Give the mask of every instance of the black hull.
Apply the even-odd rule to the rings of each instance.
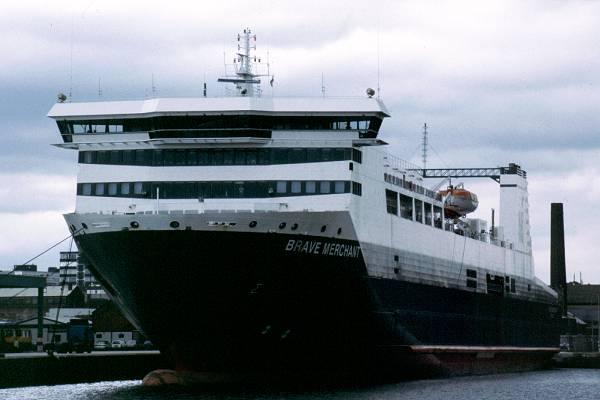
[[[558,346],[557,322],[551,305],[391,280],[369,278],[360,252],[342,251],[328,255],[285,250],[291,239],[342,244],[342,248],[353,249],[357,242],[316,237],[261,233],[156,230],[152,231],[122,231],[77,235],[77,244],[90,260],[93,270],[131,321],[165,352],[171,355],[178,369],[222,371],[312,371],[317,374],[343,374],[353,371],[417,371],[416,366],[422,366],[424,371],[448,372],[446,366],[456,365],[471,374],[477,362],[503,365],[498,370],[515,370],[515,355],[522,368],[538,367],[552,355],[550,348]],[[511,351],[488,352],[492,357],[480,357],[488,347],[511,347]]]

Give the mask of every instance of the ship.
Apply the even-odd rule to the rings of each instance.
[[[55,146],[78,151],[77,208],[64,216],[80,252],[109,295],[135,327],[160,348],[178,370],[234,373],[300,374],[310,372],[313,376],[403,374],[419,371],[446,374],[469,374],[540,368],[559,350],[557,294],[535,276],[530,232],[526,173],[518,164],[484,169],[433,170],[419,167],[389,153],[378,132],[390,112],[372,88],[363,97],[278,97],[265,95],[260,86],[262,79],[273,85],[273,76],[259,72],[255,34],[249,28],[240,33],[232,71],[219,80],[230,87],[226,96],[204,96],[191,98],[147,98],[142,100],[74,102],[62,95],[47,115],[56,121],[63,142]],[[494,178],[499,188],[500,215],[497,226],[467,215],[477,207],[477,196],[459,185],[440,192],[425,185],[426,179],[469,175]]]

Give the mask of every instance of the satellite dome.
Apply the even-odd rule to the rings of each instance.
[[[366,93],[369,98],[370,98],[375,94],[375,90],[371,88],[367,88]]]

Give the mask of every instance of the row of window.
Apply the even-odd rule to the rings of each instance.
[[[138,118],[98,120],[57,121],[61,134],[87,134],[133,132],[146,132],[162,130],[205,130],[252,129],[275,130],[343,130],[378,131],[382,122],[381,118],[358,116],[281,116],[246,115],[214,115],[210,116],[165,116],[146,118]]]
[[[20,328],[13,329],[9,328],[7,329],[0,329],[0,339],[16,337],[31,337],[31,330],[27,329],[24,330]]]
[[[476,289],[477,287],[477,270],[467,269],[466,272],[467,279],[466,281],[466,285],[467,287]]]
[[[318,162],[352,160],[356,162],[362,162],[362,154],[360,150],[352,148],[270,148],[254,149],[250,148],[228,149],[186,149],[167,149],[163,150],[155,149],[96,151],[79,151],[79,163],[90,164],[130,165],[151,166],[180,166],[211,165],[262,165]]]
[[[422,194],[434,199],[441,200],[441,195],[433,191],[406,179],[405,174],[400,177],[386,173],[384,173],[384,181],[393,185],[398,186],[403,188],[417,193]]]
[[[505,293],[516,293],[516,278],[508,276],[504,277],[500,276],[495,276],[488,273],[486,276],[486,281],[488,285],[488,292],[498,295],[501,295],[501,285],[504,281],[505,289]],[[467,277],[466,284],[467,287],[477,289],[477,270],[467,269],[466,272]],[[528,291],[531,291],[530,285],[528,285]]]
[[[387,212],[394,215],[398,215],[403,218],[428,225],[432,225],[432,221],[435,227],[442,229],[442,207],[417,199],[411,197],[398,192],[387,189],[385,190],[386,200],[386,206]]]
[[[504,292],[509,293],[516,293],[516,281],[514,277],[497,275],[492,275],[488,273],[486,276],[487,286],[487,290],[489,294],[493,294],[499,296],[503,296]],[[528,284],[527,290],[531,292],[531,286],[532,285]]]
[[[344,193],[362,194],[361,183],[348,181],[213,181],[211,182],[121,182],[99,183],[78,183],[77,188],[77,194],[83,196],[104,196],[115,197],[165,199],[246,198],[282,197],[293,196]]]

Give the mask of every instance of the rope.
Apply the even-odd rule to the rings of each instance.
[[[18,296],[22,293],[26,291],[26,290],[30,288],[25,288],[19,291],[15,294],[7,299],[8,300],[12,299]]]
[[[52,329],[51,344],[54,345],[54,339],[59,318],[60,311],[62,307],[63,295],[67,277],[67,273],[66,272],[61,283],[61,290],[59,298],[59,302],[53,327]],[[76,232],[71,235],[71,240],[69,246],[69,253],[73,252],[72,251],[73,240],[73,236]],[[67,271],[70,266],[71,260],[69,259],[65,267]],[[50,354],[54,350],[53,345],[50,350]]]
[[[59,245],[69,239],[75,237],[73,236],[85,228],[80,228],[72,233],[68,236],[50,247],[45,250],[34,257],[23,263],[20,265],[26,265],[35,260],[41,256]],[[15,269],[14,269],[7,274],[9,275],[15,272]]]

